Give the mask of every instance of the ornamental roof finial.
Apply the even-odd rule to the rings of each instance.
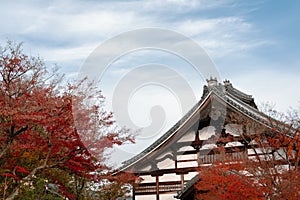
[[[208,84],[209,87],[213,86],[217,86],[218,82],[216,77],[212,78],[214,77],[209,77],[211,78],[206,80]]]
[[[224,83],[225,86],[232,86],[232,84],[229,80],[225,79],[223,83]]]

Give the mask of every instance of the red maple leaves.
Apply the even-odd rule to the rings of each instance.
[[[10,200],[20,193],[20,188],[24,182],[32,181],[37,176],[50,181],[54,177],[49,175],[49,171],[62,171],[69,176],[85,177],[91,180],[97,180],[99,175],[98,171],[110,169],[103,163],[103,152],[115,144],[120,145],[130,139],[126,131],[117,128],[114,123],[112,114],[103,110],[103,95],[95,89],[85,88],[79,92],[82,82],[63,87],[59,87],[59,78],[55,79],[58,75],[48,73],[46,67],[39,58],[29,57],[22,53],[21,46],[9,42],[0,55],[0,173],[1,182],[6,179],[4,187],[0,188]],[[89,98],[93,98],[95,105],[87,106],[84,102]],[[69,183],[65,180],[60,183],[61,188],[66,188]]]

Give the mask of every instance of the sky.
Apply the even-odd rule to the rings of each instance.
[[[207,53],[217,71],[221,80],[229,79],[235,87],[248,94],[253,95],[258,106],[268,102],[281,112],[286,112],[289,108],[300,108],[300,59],[299,55],[300,33],[300,2],[295,0],[286,1],[258,0],[249,1],[237,0],[157,0],[145,1],[131,0],[127,1],[65,0],[55,0],[43,1],[33,0],[25,1],[2,1],[0,9],[0,44],[4,45],[7,40],[11,40],[24,43],[24,50],[30,55],[42,57],[49,68],[54,65],[60,66],[61,72],[66,74],[66,79],[72,79],[76,78],[89,56],[106,41],[130,31],[145,28],[157,28],[170,30],[183,35],[195,42]],[[140,49],[120,56],[107,68],[99,85],[107,99],[107,108],[118,114],[119,110],[114,110],[114,98],[126,101],[126,108],[131,121],[141,128],[150,125],[155,120],[151,117],[152,111],[165,119],[159,130],[155,134],[145,135],[137,140],[138,149],[142,149],[158,137],[178,120],[186,111],[180,104],[180,97],[188,94],[183,85],[189,85],[196,100],[200,99],[206,78],[195,72],[191,65],[183,60],[178,56],[166,52],[148,49]],[[166,85],[159,83],[146,84],[135,87],[125,95],[117,91],[118,87],[128,90],[131,83],[138,78],[128,79],[135,70],[140,67],[144,69],[139,77],[146,78],[148,83],[158,75],[162,75],[159,80],[175,78],[178,87],[174,90]],[[122,46],[118,43],[114,48],[104,49],[111,53]],[[159,70],[153,70],[158,65],[167,70],[165,75]],[[134,154],[137,150],[133,148],[129,153]],[[147,65],[155,63],[154,68]],[[188,106],[192,106],[193,102],[188,102]],[[161,42],[165,42],[162,36]]]

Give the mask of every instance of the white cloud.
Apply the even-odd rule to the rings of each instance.
[[[144,1],[147,3],[142,4],[143,11],[165,12],[180,13],[185,13],[197,10],[198,11],[208,10],[226,5],[231,4],[232,0],[221,0],[217,1],[205,0],[167,0],[163,1],[159,0],[151,0],[147,1]]]
[[[265,39],[263,40],[254,38],[250,36],[253,32],[256,32],[255,27],[250,23],[241,17],[232,16],[230,17],[215,18],[205,19],[191,19],[177,22],[176,26],[179,31],[188,36],[196,40],[209,54],[212,58],[217,59],[229,56],[246,53],[250,50],[267,45],[270,45],[272,42]]]
[[[234,80],[233,85],[239,88],[243,91],[250,94],[254,97],[257,104],[260,105],[267,103],[274,104],[276,109],[282,112],[286,112],[291,108],[297,109],[300,105],[300,93],[295,91],[298,91],[300,87],[299,76],[298,74],[289,72],[283,72],[282,70],[278,70],[274,69],[266,70],[262,68],[261,70],[256,70],[252,72],[239,75],[233,77]]]
[[[179,21],[178,28],[179,30],[188,35],[193,36],[204,33],[215,34],[215,31],[219,32],[223,32],[226,31],[227,37],[231,34],[232,36],[234,34],[233,30],[235,30],[239,32],[247,32],[251,29],[251,25],[241,18],[237,17],[224,17],[222,18],[200,19],[195,19],[193,20],[191,19],[180,22]]]
[[[125,31],[143,27],[157,27],[170,28],[191,37],[196,40],[213,56],[221,57],[241,50],[246,50],[260,43],[258,42],[249,41],[243,37],[252,31],[252,25],[240,17],[236,16],[209,18],[200,18],[196,15],[187,19],[176,15],[178,10],[185,14],[193,10],[208,10],[229,4],[233,1],[226,0],[213,2],[204,0],[200,1],[173,0],[163,1],[149,1],[143,2],[139,1],[119,2],[71,1],[66,1],[53,1],[45,3],[37,2],[19,2],[19,4],[10,2],[4,5],[0,10],[3,15],[9,16],[6,21],[1,24],[6,33],[0,33],[9,37],[13,35],[12,39],[23,40],[31,46],[36,46],[37,51],[43,53],[43,58],[52,60],[56,58],[59,63],[63,59],[76,59],[81,59],[85,53],[80,53],[88,46],[95,46],[114,35]],[[16,14],[12,14],[10,10],[14,10]],[[171,22],[168,16],[173,16]]]
[[[34,54],[39,54],[47,61],[60,64],[75,65],[81,65],[87,57],[99,44],[117,34],[125,31],[143,27],[159,27],[172,29],[189,36],[201,45],[215,59],[222,59],[225,63],[228,55],[230,58],[239,57],[240,54],[247,54],[248,51],[273,43],[267,39],[255,38],[252,34],[257,32],[256,27],[246,18],[235,13],[231,13],[231,15],[217,15],[215,12],[210,18],[206,17],[202,12],[206,12],[211,11],[216,8],[221,8],[225,6],[232,7],[236,6],[233,0],[214,1],[202,0],[201,1],[173,0],[162,1],[156,0],[143,2],[139,1],[118,2],[116,1],[111,2],[107,1],[102,2],[94,1],[60,1],[56,0],[47,2],[29,1],[25,2],[21,1],[15,2],[10,1],[1,5],[0,11],[2,19],[6,19],[0,21],[1,30],[0,32],[2,41],[8,38],[24,41],[26,46],[28,45]],[[246,80],[258,77],[255,75],[259,67],[253,66],[254,74],[239,74],[239,77],[233,77],[237,80]],[[107,54],[114,52],[120,47],[116,46],[107,50]],[[240,65],[243,66],[247,61],[239,59]],[[268,99],[263,92],[257,95]],[[249,83],[246,88],[257,88]],[[126,73],[123,68],[118,73]],[[296,82],[296,75],[291,76]],[[293,92],[285,89],[286,96],[289,96],[286,91]],[[81,66],[74,66],[75,70]]]

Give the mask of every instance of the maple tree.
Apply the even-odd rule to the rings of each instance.
[[[232,166],[234,165],[225,165],[221,163],[216,163],[211,166],[200,169],[199,177],[201,181],[198,182],[195,186],[196,190],[195,199],[228,200],[234,199],[239,200],[250,199],[264,199],[262,193],[259,189],[255,184],[253,179],[250,179],[245,175],[239,172],[240,167],[238,165]]]
[[[115,145],[119,145],[132,140],[127,130],[117,128],[113,120],[113,115],[103,109],[103,97],[100,91],[88,84],[84,80],[74,83],[59,84],[62,77],[56,71],[48,72],[44,63],[40,58],[28,56],[22,52],[22,45],[8,42],[6,46],[1,48],[0,57],[0,178],[0,196],[5,199],[53,199],[57,198],[80,199],[92,198],[92,183],[103,183],[104,180],[112,182],[119,179],[116,177],[112,177],[110,168],[104,164],[105,158],[105,150]],[[122,178],[124,184],[131,178]],[[94,103],[90,105],[86,102]]]
[[[247,159],[235,161],[225,158],[218,161],[209,166],[200,167],[199,172],[200,181],[195,186],[197,192],[196,199],[291,199],[293,200],[300,199],[300,173],[299,168],[300,152],[299,121],[300,123],[299,113],[294,110],[287,115],[282,114],[274,110],[269,107],[267,115],[265,115],[268,126],[263,125],[240,115],[231,117],[239,124],[242,124],[246,130],[251,130],[242,134],[243,142],[247,149]],[[225,148],[219,147],[218,150],[226,156]]]
[[[250,122],[248,122],[248,126],[252,128],[255,132],[255,134],[249,134],[244,136],[248,143],[247,143],[250,148],[249,154],[252,154],[251,158],[244,162],[245,170],[248,172],[252,179],[256,180],[257,184],[264,193],[266,199],[300,199],[300,192],[299,194],[300,187],[299,170],[300,148],[299,125],[300,119],[297,111],[295,110],[287,114],[280,113],[268,106],[266,106],[267,110],[265,112],[268,123],[268,127],[257,126]]]

